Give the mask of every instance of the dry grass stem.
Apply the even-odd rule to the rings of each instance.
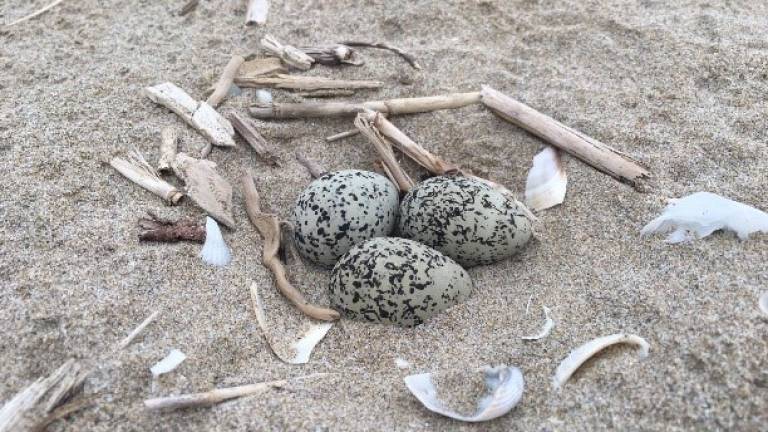
[[[267,161],[271,166],[279,166],[279,161],[272,146],[266,140],[258,131],[255,124],[252,119],[243,117],[236,113],[230,113],[229,118],[237,133],[251,146],[258,156]]]
[[[353,129],[346,131],[342,132],[329,136],[325,138],[326,142],[333,142],[360,134],[360,130],[358,129]]]
[[[323,77],[305,76],[298,76],[282,74],[278,74],[274,76],[237,77],[234,83],[241,87],[248,88],[272,88],[309,91],[322,90],[351,89],[377,89],[382,87],[383,83],[379,81],[361,80],[337,80]]]
[[[177,204],[184,194],[174,186],[159,177],[156,171],[148,163],[138,151],[133,151],[128,154],[128,158],[115,157],[110,161],[110,165],[121,174],[136,184],[162,198],[171,205]]]
[[[31,19],[41,15],[64,1],[65,0],[56,0],[32,13],[18,19],[17,19],[10,23],[5,26],[10,27]]]
[[[399,164],[394,154],[391,143],[383,136],[373,123],[377,113],[371,112],[358,114],[355,120],[355,125],[361,132],[373,145],[380,157],[385,171],[394,184],[398,186],[399,190],[404,193],[408,192],[414,185],[413,180],[407,175]]]

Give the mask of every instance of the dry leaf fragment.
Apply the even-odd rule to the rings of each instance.
[[[548,146],[534,157],[533,165],[528,174],[526,185],[525,197],[526,205],[534,211],[539,211],[547,209],[557,205],[563,202],[566,194],[567,178],[565,170],[561,160],[561,156],[559,151],[553,147]]]
[[[173,165],[174,172],[185,184],[187,195],[212,217],[229,228],[234,229],[235,224],[232,215],[232,188],[228,181],[215,172],[216,164],[211,161],[192,158],[184,153],[178,153]]]

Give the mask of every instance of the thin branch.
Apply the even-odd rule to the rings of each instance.
[[[330,66],[335,66],[343,64],[347,64],[356,66],[360,66],[365,63],[353,48],[340,44],[331,46],[313,47],[306,47],[298,48],[303,52],[313,58],[315,63]]]
[[[190,219],[184,219],[176,221],[172,221],[160,218],[156,215],[150,212],[149,217],[139,219],[138,224],[140,229],[139,236],[139,240],[144,241],[169,242],[190,241],[200,243],[204,242],[206,233],[204,225]]]
[[[124,349],[133,342],[144,329],[155,320],[158,315],[160,311],[156,310],[151,314],[128,335],[117,344],[114,349],[115,352],[120,351]]]
[[[334,310],[309,304],[302,294],[288,281],[283,263],[279,260],[278,256],[281,240],[280,221],[276,215],[261,212],[259,196],[254,183],[252,174],[250,172],[242,177],[242,183],[246,206],[246,210],[250,220],[260,233],[264,240],[262,260],[265,266],[270,269],[273,274],[279,291],[300,310],[308,316],[319,320],[328,321],[338,320],[340,316],[338,312]]]
[[[20,23],[31,19],[41,15],[64,1],[65,0],[56,0],[51,3],[30,14],[16,20],[6,25],[6,27],[10,27]]]
[[[354,129],[342,132],[329,136],[325,138],[326,142],[332,142],[350,137],[360,134],[360,130],[358,129]]]
[[[414,182],[403,170],[396,159],[390,142],[382,136],[378,129],[372,124],[372,120],[376,115],[374,112],[358,114],[354,122],[356,127],[367,137],[374,147],[381,158],[383,165],[388,176],[401,192],[406,193],[414,186]]]
[[[214,108],[219,106],[226,97],[239,69],[245,60],[243,56],[237,55],[234,54],[224,69],[216,85],[213,93],[208,98],[206,102]]]
[[[363,80],[338,80],[321,77],[311,76],[300,76],[281,74],[274,76],[259,76],[237,77],[234,81],[238,86],[246,88],[272,88],[309,91],[318,90],[349,89],[377,89],[382,87],[383,83],[379,81]]]
[[[318,178],[322,176],[328,172],[315,161],[309,159],[298,151],[296,151],[295,156],[298,162],[306,168],[314,179]]]
[[[367,109],[379,112],[390,116],[395,115],[428,112],[439,110],[460,108],[480,102],[480,92],[470,92],[424,97],[392,99],[381,101],[353,102],[328,102],[278,103],[258,105],[250,109],[251,115],[257,118],[268,119],[331,117],[353,116]]]
[[[242,117],[237,113],[234,112],[229,115],[229,119],[235,129],[260,157],[267,161],[271,166],[279,166],[279,160],[275,154],[274,149],[258,131],[252,119]]]
[[[351,46],[376,48],[388,50],[394,52],[400,56],[414,68],[418,70],[422,69],[421,65],[417,61],[413,55],[401,49],[382,42],[375,42],[375,43],[359,41],[345,41],[340,44]]]

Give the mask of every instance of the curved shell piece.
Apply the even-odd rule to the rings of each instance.
[[[604,349],[612,345],[623,343],[637,345],[640,349],[640,357],[644,358],[648,356],[650,347],[646,340],[636,335],[619,333],[594,339],[582,345],[571,352],[560,364],[556,370],[553,381],[553,385],[556,390],[560,388],[586,361]]]
[[[527,341],[538,340],[543,338],[549,335],[554,326],[554,321],[550,318],[549,313],[550,311],[548,307],[544,306],[543,307],[545,317],[545,321],[539,333],[535,335],[529,336],[523,336],[522,339]]]
[[[534,157],[533,164],[527,176],[525,196],[526,205],[534,211],[541,211],[555,206],[563,202],[566,194],[567,186],[567,176],[558,150],[548,146]]]
[[[768,316],[768,292],[765,292],[760,295],[758,303],[760,309],[764,314]]]
[[[224,240],[220,229],[216,221],[212,217],[207,217],[206,222],[206,233],[205,242],[200,255],[204,262],[216,266],[220,267],[228,265],[232,259],[230,250]]]
[[[478,422],[490,420],[501,416],[507,413],[517,405],[521,399],[524,389],[524,381],[522,372],[517,368],[502,365],[498,367],[484,367],[487,394],[478,400],[475,414],[468,416],[462,415],[444,406],[437,396],[437,391],[432,380],[431,373],[426,373],[407,376],[404,380],[411,393],[428,409],[433,412],[458,420],[468,422]]]

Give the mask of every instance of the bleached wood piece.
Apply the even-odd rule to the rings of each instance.
[[[235,223],[232,214],[232,188],[228,181],[219,175],[215,169],[217,164],[208,160],[193,158],[184,153],[179,153],[174,161],[173,168],[175,174],[184,182],[187,195],[213,218],[231,229],[235,229]]]
[[[273,148],[258,131],[252,119],[242,117],[237,113],[231,113],[228,117],[238,133],[253,149],[259,156],[274,166],[278,166],[278,159]]]
[[[261,46],[281,59],[289,66],[302,70],[309,70],[314,62],[312,58],[294,46],[281,44],[274,36],[267,34],[261,40]]]
[[[287,69],[283,65],[280,59],[275,57],[267,57],[265,58],[259,58],[245,62],[241,65],[239,77],[252,77],[287,73]]]
[[[650,178],[650,172],[638,162],[627,155],[603,143],[581,133],[522,103],[487,86],[483,86],[481,91],[482,97],[482,102],[501,118],[521,127],[556,147],[573,155],[594,168],[636,188],[641,189],[646,179]]]
[[[397,186],[401,192],[406,193],[414,186],[413,180],[407,175],[399,164],[392,149],[392,145],[380,132],[372,122],[378,114],[371,111],[358,114],[355,120],[355,125],[369,140],[373,145],[380,157],[386,172],[391,181]]]
[[[258,25],[262,25],[266,23],[267,18],[270,4],[269,5],[269,0],[249,0],[247,9],[246,14],[246,25],[256,24]]]
[[[218,107],[225,98],[226,98],[234,79],[238,73],[239,69],[246,59],[239,55],[233,55],[223,71],[215,87],[214,91],[207,99],[206,103],[213,107]]]
[[[171,166],[176,156],[179,136],[178,131],[172,127],[166,127],[161,132],[160,155],[157,169],[160,173],[171,171]]]
[[[470,92],[424,97],[391,99],[382,101],[352,102],[326,102],[278,103],[258,105],[250,109],[251,115],[257,118],[268,119],[276,119],[353,116],[367,109],[379,112],[390,116],[395,115],[428,112],[439,110],[460,108],[480,102],[480,92]]]
[[[239,86],[246,88],[272,88],[311,91],[322,90],[347,89],[377,89],[382,87],[383,83],[379,81],[363,80],[338,80],[321,77],[288,75],[284,74],[278,74],[274,76],[237,77],[234,82]]]
[[[234,147],[235,143],[233,139],[234,131],[232,125],[213,108],[205,102],[198,102],[181,89],[170,82],[160,84],[145,88],[144,93],[152,101],[173,111],[187,123],[207,138],[211,144],[223,147]]]
[[[354,129],[346,131],[345,131],[329,136],[325,138],[326,142],[332,142],[343,139],[360,134],[360,130],[358,129]]]
[[[348,46],[341,44],[336,45],[315,47],[300,47],[301,51],[313,58],[314,62],[320,64],[330,66],[335,66],[343,64],[358,66],[364,65],[364,61],[360,57],[355,50]]]
[[[128,154],[128,159],[124,159],[120,157],[115,157],[110,161],[110,165],[121,174],[136,184],[162,198],[171,205],[177,204],[184,194],[174,186],[160,178],[154,169],[147,162],[138,151],[133,151]]]

